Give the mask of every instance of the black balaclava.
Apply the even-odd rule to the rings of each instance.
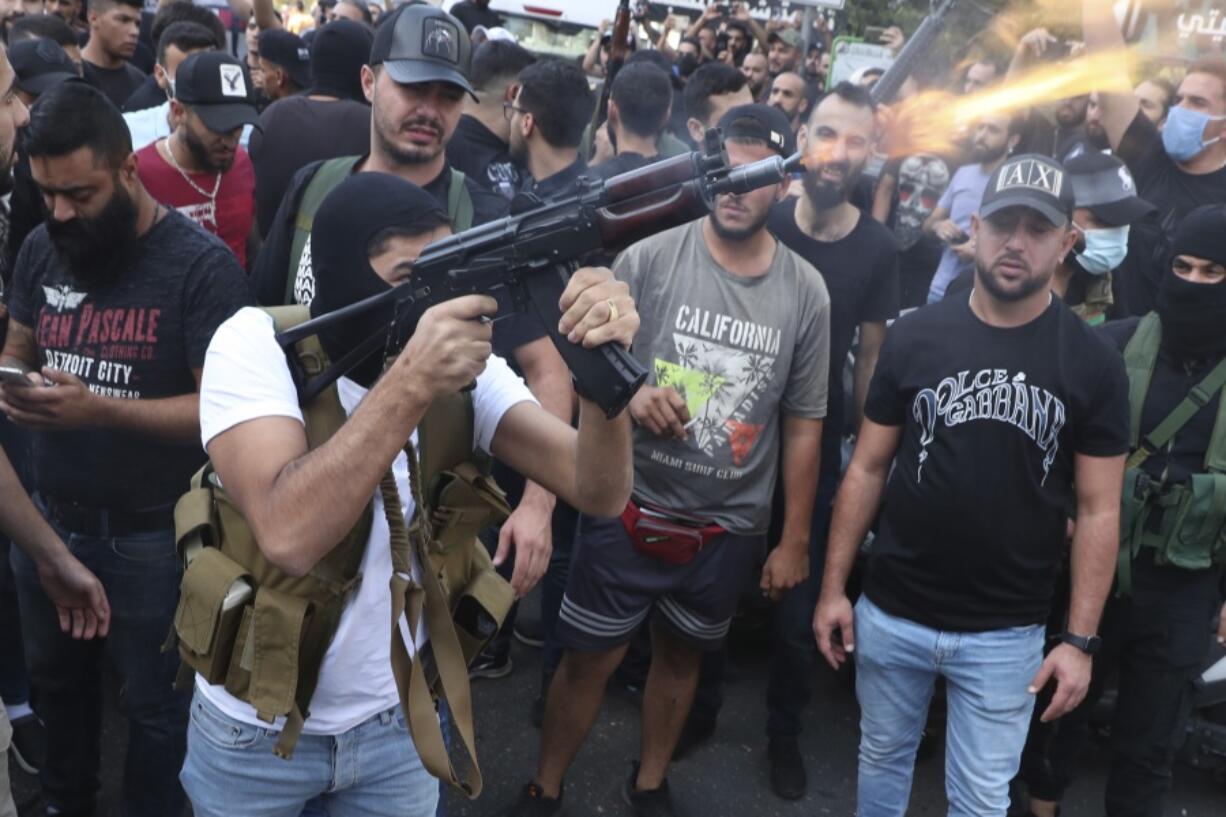
[[[398,177],[383,173],[365,172],[350,176],[325,198],[315,216],[311,237],[311,252],[316,292],[309,308],[313,318],[390,290],[390,285],[376,274],[369,262],[370,242],[389,228],[400,228],[411,234],[424,233],[448,222],[447,215],[438,201],[423,189]],[[390,302],[319,331],[320,341],[332,362],[336,362],[378,330],[390,331],[397,316],[395,306]],[[348,378],[369,389],[382,372],[387,344],[382,344],[347,373]]]
[[[1226,205],[1217,204],[1200,207],[1188,214],[1178,226],[1172,239],[1167,271],[1159,286],[1156,308],[1162,322],[1162,344],[1178,359],[1219,358],[1226,355],[1226,281],[1213,284],[1188,282],[1173,273],[1169,266],[1176,256],[1190,256],[1226,265]]]
[[[361,67],[369,63],[373,37],[372,30],[366,25],[350,20],[337,20],[324,26],[316,33],[311,42],[311,68],[313,83],[309,93],[332,96],[363,102],[367,102],[361,85]]]

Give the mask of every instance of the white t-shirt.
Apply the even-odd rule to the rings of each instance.
[[[346,731],[399,702],[390,662],[390,634],[391,603],[389,585],[392,574],[389,534],[379,491],[374,496],[373,526],[360,569],[363,578],[342,614],[335,636],[325,656],[303,733],[335,735]],[[260,417],[283,416],[303,421],[297,395],[283,351],[275,340],[273,319],[260,309],[244,308],[220,326],[207,349],[200,390],[200,419],[203,444],[234,426]],[[524,384],[498,356],[491,356],[474,389],[474,446],[487,452],[503,413],[522,401],[536,402]],[[197,689],[227,714],[240,721],[265,727],[252,706],[233,697],[220,685],[209,686],[197,676]],[[406,518],[411,519],[415,507],[409,490],[407,457],[401,452],[392,465]],[[342,405],[350,415],[367,391],[346,377],[337,382]],[[426,626],[421,627],[416,646],[426,643]],[[401,627],[411,653],[406,621],[402,616]],[[419,565],[413,563],[414,578],[419,577]],[[281,729],[283,718],[271,727]]]
[[[168,120],[170,108],[169,99],[158,106],[133,112],[124,113],[123,118],[128,127],[133,145],[133,152],[138,151],[150,144],[168,136],[172,131]],[[253,129],[251,125],[245,125],[240,136],[240,146],[247,150]]]

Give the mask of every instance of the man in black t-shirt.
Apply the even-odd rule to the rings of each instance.
[[[1158,208],[1155,222],[1138,226],[1131,235],[1128,261],[1120,276],[1121,305],[1125,314],[1142,315],[1154,308],[1157,289],[1166,272],[1166,242],[1184,216],[1196,207],[1226,201],[1226,62],[1220,55],[1202,58],[1193,63],[1179,85],[1161,132],[1142,110],[1135,95],[1125,90],[1121,92],[1100,91],[1098,95],[1102,125],[1114,151],[1129,166],[1141,196]],[[1085,0],[1085,39],[1090,52],[1118,53],[1125,43],[1105,0]]]
[[[615,157],[591,167],[592,174],[606,179],[644,166],[659,159],[658,140],[669,120],[673,94],[671,83],[667,74],[654,64],[643,61],[624,66],[615,77],[610,93],[607,124],[613,136]]]
[[[817,597],[833,499],[841,467],[840,447],[847,422],[858,420],[886,330],[886,322],[899,313],[898,248],[890,231],[846,200],[860,177],[874,144],[875,108],[864,88],[840,82],[815,109],[800,138],[823,148],[821,163],[809,167],[803,180],[803,196],[787,198],[773,209],[768,229],[785,245],[814,266],[822,276],[830,296],[831,334],[828,414],[824,424],[818,489],[810,540],[810,579],[784,596],[776,609],[770,680],[767,697],[772,789],[784,799],[798,799],[806,790],[805,772],[797,743],[801,715],[809,697],[813,646],[810,620]],[[855,361],[853,417],[844,418],[843,371],[857,328],[860,339]]]
[[[591,118],[596,102],[581,68],[572,63],[551,59],[532,64],[520,72],[520,88],[513,101],[506,106],[509,123],[509,154],[531,176],[524,189],[544,200],[560,197],[572,191],[574,183],[586,170],[586,163],[579,150],[586,127]]]
[[[366,26],[348,20],[341,20],[329,24],[317,31],[311,51],[311,85],[307,92],[274,102],[261,113],[260,128],[252,132],[249,150],[256,175],[256,217],[261,236],[266,237],[272,228],[277,209],[296,173],[311,163],[341,156],[361,154],[370,147],[371,108],[361,96],[354,80],[369,59],[372,35]]]
[[[370,103],[370,137],[365,155],[346,157],[352,160],[350,172],[386,172],[403,177],[435,195],[450,213],[452,183],[459,184],[443,152],[458,122],[464,96],[473,94],[465,74],[470,64],[469,42],[457,20],[430,6],[405,6],[390,15],[376,32],[369,51],[369,64],[360,68],[362,87]],[[300,229],[299,213],[305,191],[322,165],[315,161],[295,172],[287,185],[252,272],[254,294],[262,305],[285,304],[288,290],[298,302],[308,304],[314,287],[308,242],[295,248],[295,231]],[[478,225],[506,214],[506,201],[467,177],[462,184],[471,204],[471,225]],[[442,27],[452,36],[447,42],[456,49],[423,53],[423,30],[426,25]],[[337,21],[327,26],[360,26],[352,21]]]
[[[177,776],[184,756],[188,697],[174,690],[178,656],[160,650],[178,599],[181,570],[175,547],[173,506],[205,459],[199,441],[198,386],[205,350],[217,326],[250,300],[243,272],[225,245],[174,211],[157,203],[141,185],[128,131],[119,112],[99,91],[82,83],[62,83],[41,96],[27,128],[23,147],[49,210],[47,221],[31,233],[20,253],[9,300],[10,324],[0,363],[25,370],[33,385],[3,387],[1,408],[16,423],[30,430],[34,488],[42,511],[79,558],[100,578],[112,603],[111,632],[101,649],[85,650],[60,632],[56,611],[40,589],[32,566],[18,564],[18,588],[30,676],[48,733],[48,753],[40,778],[48,806],[63,814],[90,814],[97,788],[102,658],[117,672],[130,733],[123,797],[125,814],[154,817],[181,813],[185,801]]]
[[[89,10],[90,37],[82,51],[84,77],[86,81],[100,90],[117,106],[121,107],[132,93],[144,83],[146,75],[128,62],[136,51],[139,34],[142,3],[138,0],[92,0]]]
[[[487,41],[474,51],[470,76],[476,99],[465,99],[463,113],[446,148],[447,161],[466,176],[511,200],[522,186],[522,171],[508,154],[509,119],[505,105],[514,101],[519,85],[518,73],[537,60],[530,52],[514,43],[502,41]]]
[[[909,796],[915,754],[937,677],[945,678],[948,704],[947,781],[951,813],[1003,817],[1038,690],[1057,682],[1044,722],[1074,709],[1087,692],[1101,609],[1110,587],[1118,545],[1123,454],[1128,450],[1127,379],[1119,354],[1049,292],[1055,267],[1074,245],[1072,186],[1061,166],[1041,155],[1027,154],[1007,160],[991,176],[974,222],[976,281],[970,297],[953,297],[900,318],[887,335],[869,391],[857,445],[836,501],[822,590],[813,624],[820,650],[835,668],[854,650],[861,718],[858,812],[867,815],[904,813]],[[1044,628],[1067,535],[1067,508],[1076,506],[1072,551],[1072,596],[1064,641],[1043,658]],[[855,556],[884,496],[884,504],[861,598],[854,611],[845,589]]]

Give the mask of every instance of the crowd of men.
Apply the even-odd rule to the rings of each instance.
[[[524,704],[541,733],[516,801],[488,804],[490,815],[594,814],[609,804],[575,801],[564,785],[614,675],[642,688],[641,749],[621,792],[635,815],[721,813],[669,791],[669,763],[716,733],[728,629],[747,592],[769,598],[773,622],[765,736],[772,792],[793,801],[809,789],[799,740],[818,655],[836,669],[853,662],[860,715],[858,815],[904,815],[933,696],[943,694],[949,814],[1056,816],[1108,676],[1118,675],[1105,805],[1108,815],[1161,815],[1192,686],[1215,636],[1226,644],[1226,63],[1219,55],[1031,107],[984,111],[937,148],[910,149],[904,120],[870,94],[880,69],[834,81],[832,18],[759,20],[744,3],[711,4],[696,18],[634,19],[626,52],[603,23],[583,57],[568,61],[526,51],[485,0],[437,5],[338,0],[304,3],[107,0],[2,0],[0,75],[0,262],[6,327],[0,361],[0,532],[6,536],[0,604],[0,817],[12,817],[6,751],[39,781],[46,815],[87,817],[98,807],[104,672],[116,679],[128,736],[120,811],[135,817],[263,815],[435,815],[440,780],[476,793],[480,781],[449,758],[474,744],[469,693],[450,663],[467,602],[489,603],[489,582],[439,607],[440,557],[468,532],[519,598],[540,585],[542,620],[507,619],[469,660],[473,679],[511,673],[510,635],[544,650],[539,697]],[[450,299],[418,315],[410,333],[391,295],[429,244],[702,147],[715,127],[731,167],[801,152],[804,168],[776,184],[715,197],[709,215],[583,261],[560,292],[556,328],[480,293]],[[946,74],[909,77],[895,103],[936,88],[966,97],[1021,79],[1041,63],[1125,49],[1108,0],[1083,0],[1084,22],[1074,44],[1036,27],[1008,55],[972,49]],[[607,413],[572,377],[556,344],[621,345],[649,374],[624,411]],[[419,474],[440,456],[439,426],[465,451],[440,484]],[[225,497],[206,507],[213,542],[189,522],[188,490]],[[464,515],[474,506],[505,508],[504,521],[469,532]],[[287,344],[284,332],[362,301],[362,306]],[[314,398],[303,384],[340,361],[346,374]],[[466,460],[481,451],[502,491]],[[890,27],[881,41],[897,52],[907,36]]]

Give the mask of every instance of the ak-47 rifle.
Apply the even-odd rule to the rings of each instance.
[[[298,341],[335,322],[349,320],[388,302],[395,304],[395,325],[376,327],[369,338],[312,380],[293,366],[298,356],[288,353],[301,400],[305,403],[380,347],[395,353],[406,343],[426,309],[438,303],[468,294],[490,294],[499,298],[499,314],[528,310],[540,320],[573,375],[577,392],[596,403],[610,418],[622,410],[646,378],[646,370],[616,342],[587,350],[558,332],[561,294],[581,260],[596,250],[615,252],[641,239],[708,214],[716,195],[746,192],[778,182],[800,165],[799,153],[785,160],[777,156],[731,169],[717,129],[710,129],[704,139],[704,150],[676,156],[606,180],[581,178],[576,193],[445,238],[428,245],[413,266],[410,280],[390,290],[306,322],[277,336],[278,343],[288,351]]]
[[[892,101],[895,95],[913,71],[917,62],[928,53],[933,42],[940,33],[943,21],[955,4],[956,0],[942,0],[939,6],[926,17],[897,55],[894,62],[876,82],[869,93],[875,104],[887,104]]]
[[[593,129],[598,128],[606,119],[613,80],[621,68],[627,55],[631,19],[630,0],[620,0],[615,14],[612,28],[608,59],[600,97],[593,122]]]

